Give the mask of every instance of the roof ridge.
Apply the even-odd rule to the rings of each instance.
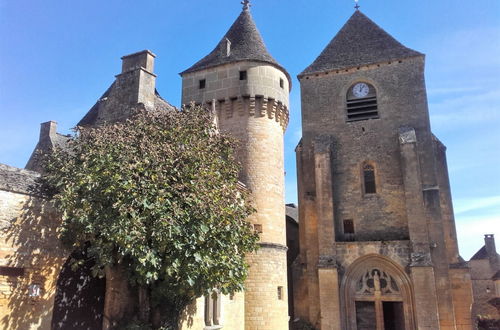
[[[424,55],[403,45],[364,14],[357,9],[323,50],[313,63],[308,66],[299,76],[320,72],[333,70],[344,69],[357,66],[379,63],[385,61]]]

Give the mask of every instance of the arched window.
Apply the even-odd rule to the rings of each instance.
[[[363,166],[363,185],[364,193],[367,194],[374,194],[377,192],[376,190],[375,169],[373,165],[366,163]]]
[[[350,87],[347,93],[346,99],[347,111],[347,121],[358,121],[363,120],[374,119],[379,118],[378,113],[376,91],[373,85],[365,82],[357,82]]]

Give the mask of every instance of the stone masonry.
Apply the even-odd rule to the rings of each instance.
[[[246,257],[250,268],[245,291],[228,296],[201,297],[184,312],[181,329],[284,330],[289,328],[289,316],[309,322],[320,330],[389,329],[472,329],[471,305],[475,316],[484,312],[494,315],[500,294],[500,276],[493,236],[486,237],[485,246],[470,261],[471,271],[459,254],[446,160],[446,146],[431,132],[424,76],[425,55],[402,45],[358,10],[354,14],[314,62],[299,75],[302,103],[302,139],[296,149],[298,181],[298,220],[287,238],[284,197],[284,135],[289,119],[290,74],[269,54],[250,13],[248,1],[243,1],[243,11],[211,52],[182,73],[182,104],[203,104],[215,113],[217,127],[240,141],[237,156],[242,165],[240,181],[251,193],[251,200],[257,212],[248,219],[260,236],[260,250]],[[57,123],[49,121],[41,125],[40,139],[24,171],[0,163],[0,323],[4,329],[54,329],[69,323],[54,324],[53,313],[64,319],[66,311],[56,301],[63,299],[58,282],[68,271],[71,252],[60,247],[57,232],[60,219],[49,201],[42,196],[37,183],[41,170],[39,154],[55,147],[65,148],[68,137],[57,133]],[[122,57],[122,72],[77,125],[93,126],[125,119],[137,108],[171,111],[176,110],[156,92],[155,54],[146,50]],[[119,319],[131,310],[131,295],[124,272],[107,268],[100,302],[104,305],[101,315],[86,315],[106,329],[114,327]],[[75,309],[73,322],[80,322],[77,316],[90,308]],[[291,241],[295,258],[287,258],[287,245]]]
[[[182,73],[183,85],[182,103],[187,104],[193,102],[211,107],[217,114],[217,122],[220,130],[233,136],[241,143],[236,155],[242,166],[240,181],[251,191],[251,200],[257,211],[249,220],[260,234],[261,249],[247,258],[250,268],[245,291],[245,317],[243,322],[245,329],[273,330],[288,329],[288,306],[285,209],[284,200],[284,175],[283,134],[288,123],[290,79],[288,74],[267,52],[248,9],[244,9],[240,15],[220,42],[211,53],[187,70]]]
[[[472,325],[469,310],[472,302],[470,276],[465,263],[459,258],[443,144],[431,133],[424,79],[424,55],[403,46],[357,10],[316,60],[300,76],[302,103],[302,139],[297,149],[300,225],[300,252],[294,283],[295,315],[307,320],[321,329],[362,329],[369,324],[375,329],[470,329]],[[367,290],[359,291],[365,284]]]

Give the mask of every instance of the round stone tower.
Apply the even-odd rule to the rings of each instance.
[[[284,156],[283,135],[288,122],[289,92],[291,87],[289,74],[274,59],[268,52],[251,16],[248,1],[243,1],[243,11],[213,51],[190,68],[181,73],[182,79],[182,102],[187,105],[191,102],[208,105],[216,110],[219,129],[237,138],[241,143],[237,156],[242,165],[240,180],[251,192],[253,205],[257,211],[249,220],[260,234],[260,249],[254,254],[247,256],[250,269],[244,294],[245,324],[244,329],[275,330],[288,330],[288,316],[285,212],[284,193]]]

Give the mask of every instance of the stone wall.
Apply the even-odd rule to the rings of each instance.
[[[205,297],[198,298],[195,303],[187,308],[182,317],[181,330],[219,329],[217,328],[236,330],[245,330],[244,303],[244,292],[240,292],[230,296],[221,295],[220,297],[221,301],[220,324],[211,327],[206,325],[205,320]]]
[[[229,100],[234,97],[251,96],[261,96],[264,98],[272,98],[283,103],[288,108],[289,91],[290,87],[288,79],[284,73],[273,66],[261,63],[251,62],[244,61],[232,64],[221,65],[213,68],[183,75],[182,88],[182,104],[188,104],[193,101],[197,103],[202,103],[213,100]],[[240,80],[240,71],[247,71],[247,78],[244,80]],[[205,88],[200,88],[200,80],[205,80]],[[283,87],[280,86],[280,80],[282,81]]]
[[[42,198],[36,193],[37,189],[35,184],[38,174],[4,165],[0,165],[0,221],[2,233],[0,237],[0,264],[2,271],[0,278],[0,323],[3,329],[50,329],[57,278],[62,265],[67,257],[67,253],[59,244],[57,233],[57,227],[60,221],[50,203]],[[35,292],[39,287],[39,295],[29,296]],[[13,276],[7,276],[14,271],[18,272]]]
[[[423,81],[423,58],[413,58],[360,69],[354,68],[348,71],[310,76],[301,79],[303,134],[303,145],[308,148],[316,136],[332,136],[333,177],[335,209],[335,231],[338,240],[342,235],[342,220],[353,219],[357,240],[382,240],[408,239],[409,235],[408,230],[398,140],[398,131],[401,126],[410,126],[416,129],[418,137],[422,136],[422,142],[419,146],[423,155],[423,147],[433,150],[426,145],[430,137],[425,88]],[[373,85],[377,92],[377,100],[379,119],[350,122],[346,122],[346,97],[351,86],[358,81],[364,81]],[[369,195],[362,193],[362,165],[366,160],[375,166],[377,194]]]
[[[415,56],[381,63],[300,76],[302,100],[302,118],[303,136],[297,150],[300,219],[301,263],[296,272],[298,281],[295,313],[324,329],[341,329],[341,324],[333,324],[336,318],[331,309],[339,309],[338,301],[348,304],[341,292],[325,296],[326,284],[344,280],[343,273],[356,259],[367,255],[382,256],[404,268],[410,275],[413,297],[405,302],[415,310],[415,324],[419,327],[454,329],[459,325],[466,328],[471,326],[470,317],[460,315],[472,301],[466,266],[460,263],[446,166],[445,147],[431,134],[424,78],[424,56]],[[377,115],[367,120],[351,121],[347,116],[347,102],[352,86],[360,82],[368,83],[376,93]],[[374,168],[376,193],[364,191],[363,167],[367,163]],[[354,233],[346,229],[353,222]],[[466,278],[463,282],[457,281],[459,274]],[[455,269],[450,273],[451,264]]]
[[[500,292],[497,292],[497,283],[495,283],[495,279],[498,281],[495,276],[500,270],[500,257],[496,251],[495,240],[493,235],[489,234],[485,236],[485,245],[473,256],[469,262],[472,285],[474,296],[474,302],[472,312],[473,318],[482,317],[494,319],[500,319],[500,315],[497,309],[490,302],[492,299],[500,297]]]

